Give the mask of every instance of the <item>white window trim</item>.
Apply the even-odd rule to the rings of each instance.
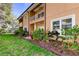
[[[62,28],[61,24],[62,26],[61,22],[63,19],[72,18],[72,28],[75,24],[75,14],[73,14],[71,15],[65,16],[54,19],[51,20],[50,25],[51,23],[50,31],[54,30],[53,29],[52,26],[53,28],[52,22],[56,21],[60,21],[60,29],[62,29]],[[61,31],[60,30],[60,32],[61,32]],[[61,33],[60,34],[61,36]]]

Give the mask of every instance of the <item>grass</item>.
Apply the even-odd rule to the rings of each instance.
[[[38,46],[33,44],[30,42],[26,40],[24,40],[13,35],[9,34],[3,34],[5,35],[0,35],[0,56],[51,56],[56,55],[54,53],[50,52],[45,49],[42,48]]]

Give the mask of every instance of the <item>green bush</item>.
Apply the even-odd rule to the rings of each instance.
[[[15,31],[15,35],[21,35],[22,37],[23,32],[23,28],[19,28],[19,29]]]
[[[69,43],[64,42],[64,49],[67,49],[68,47],[67,43],[68,44]]]
[[[70,48],[75,50],[79,50],[79,45],[77,43],[73,43],[71,47]]]
[[[48,39],[48,35],[44,33],[46,32],[42,29],[37,29],[32,33],[33,39],[40,40],[47,40]]]
[[[63,36],[64,34],[66,38],[70,38],[75,40],[74,41],[75,43],[77,38],[78,40],[79,34],[79,26],[77,25],[76,24],[73,28],[65,29],[63,29],[62,34],[63,32]]]
[[[77,43],[73,43],[69,46],[70,45],[66,42],[64,42],[64,49],[68,49],[69,48],[70,49],[79,50],[79,45]]]
[[[19,29],[15,31],[15,35],[21,35],[22,37],[23,32],[24,31]]]
[[[24,31],[23,28],[19,28],[19,29],[15,31],[15,35],[26,36],[30,35],[29,34],[29,32],[28,31]]]

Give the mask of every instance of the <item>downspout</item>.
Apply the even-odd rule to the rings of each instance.
[[[46,32],[46,2],[45,4],[45,34]]]

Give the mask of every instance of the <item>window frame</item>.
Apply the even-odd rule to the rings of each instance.
[[[51,23],[50,31],[54,30],[53,29],[53,22],[58,21],[60,22],[59,27],[60,27],[59,31],[60,29],[60,35],[62,35],[61,31],[62,27],[62,20],[72,18],[72,28],[75,24],[75,14],[73,14],[71,15],[65,16],[54,19],[52,19],[50,25]]]

